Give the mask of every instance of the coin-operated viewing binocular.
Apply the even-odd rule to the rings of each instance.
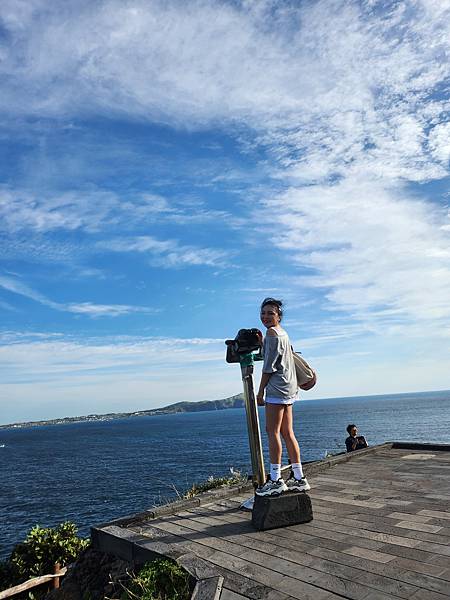
[[[227,346],[226,361],[229,363],[240,363],[244,392],[244,399],[246,411],[249,441],[253,473],[252,477],[255,487],[263,485],[265,481],[265,473],[263,457],[258,413],[253,380],[254,361],[263,360],[262,350],[263,342],[263,337],[261,331],[255,328],[239,330],[234,340],[225,340]]]
[[[231,363],[240,363],[245,355],[252,354],[253,360],[263,360],[262,349],[263,337],[261,331],[255,327],[250,329],[240,329],[234,340],[226,340],[225,343],[227,345],[226,362]]]

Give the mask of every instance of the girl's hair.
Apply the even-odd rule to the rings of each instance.
[[[351,430],[354,428],[356,428],[356,425],[354,424],[349,424],[346,429],[348,434],[350,435]]]
[[[280,300],[275,299],[271,297],[267,297],[262,301],[260,309],[262,310],[264,306],[268,305],[272,305],[276,307],[279,316],[281,321],[283,314],[283,302]]]

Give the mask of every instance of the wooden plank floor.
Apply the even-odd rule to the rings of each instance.
[[[237,600],[241,598],[280,600],[291,598],[317,600],[339,598],[366,600],[409,599],[444,600],[450,598],[450,452],[442,451],[392,449],[387,447],[376,452],[355,454],[348,462],[339,463],[324,472],[309,477],[314,515],[313,522],[264,532],[257,532],[252,528],[249,513],[240,510],[240,505],[249,495],[235,496],[126,527],[146,539],[161,542],[183,552],[189,552],[204,560],[225,578],[221,600]]]

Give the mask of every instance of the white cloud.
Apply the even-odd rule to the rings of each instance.
[[[60,416],[150,409],[181,400],[212,400],[240,392],[240,377],[225,364],[225,346],[223,340],[206,338],[181,339],[177,338],[126,338],[120,336],[79,341],[57,334],[39,337],[25,333],[21,334],[10,334],[0,340],[0,395],[4,400],[0,405],[0,423]]]
[[[20,5],[14,15],[14,3],[7,3],[6,22],[16,45],[7,54],[2,68],[13,76],[16,84],[34,91],[34,105],[15,97],[15,104],[4,105],[7,110],[59,114],[110,109],[186,126],[210,122],[216,119],[238,120],[251,125],[299,129],[307,124],[325,126],[333,141],[343,124],[338,122],[344,109],[365,127],[374,127],[390,137],[398,110],[414,114],[433,89],[447,75],[445,53],[449,44],[448,6],[434,11],[428,2],[398,3],[391,11],[385,6],[328,0],[308,3],[289,9],[259,2],[240,5],[197,1],[188,3],[135,0],[131,5],[112,0],[101,3],[68,3],[64,6],[40,2],[25,14]],[[43,6],[46,12],[46,19],[38,19]],[[439,114],[440,104],[436,103],[433,110]],[[321,124],[315,121],[320,116],[325,117]]]
[[[0,229],[8,233],[15,234],[22,231],[31,230],[38,233],[44,233],[56,230],[74,231],[79,229],[91,233],[97,233],[120,224],[121,228],[135,226],[144,220],[148,223],[153,223],[163,215],[179,212],[172,208],[166,199],[155,194],[143,193],[131,199],[123,198],[113,192],[98,190],[94,192],[70,191],[58,193],[52,192],[40,195],[27,190],[13,189],[3,186],[0,190]]]
[[[444,165],[447,165],[450,158],[450,123],[438,123],[431,131],[429,138],[429,143],[432,155]]]
[[[381,325],[404,326],[404,334],[412,322],[434,322],[433,334],[448,333],[442,326],[450,316],[450,236],[441,225],[449,220],[447,213],[439,207],[410,196],[401,186],[392,187],[375,180],[363,181],[348,178],[332,186],[318,185],[300,189],[292,188],[280,196],[266,201],[266,219],[284,234],[274,239],[274,243],[288,254],[289,260],[305,273],[296,284],[324,290],[329,308],[343,310],[359,319]]]
[[[27,285],[16,278],[13,278],[8,276],[0,275],[0,287],[12,293],[24,296],[43,304],[52,304],[44,295],[37,292]]]
[[[4,401],[0,405],[0,423],[10,423],[17,420],[40,419],[98,413],[141,410],[158,407],[182,400],[212,400],[233,395],[242,391],[239,366],[226,364],[224,339],[198,338],[192,339],[112,336],[99,340],[95,338],[80,340],[59,334],[21,333],[8,332],[0,337],[0,394]],[[405,361],[402,353],[386,355],[384,339],[376,345],[355,346],[327,355],[319,353],[312,339],[301,345],[308,358],[320,374],[319,383],[307,398],[358,395],[367,393],[368,382],[372,393],[383,393],[444,388],[448,382],[448,366],[433,359],[426,347],[422,353],[413,352],[410,360]],[[257,362],[256,379],[261,366]]]
[[[98,242],[98,247],[118,252],[132,252],[147,253],[152,256],[152,263],[159,266],[173,268],[190,265],[224,266],[228,253],[224,251],[215,249],[197,247],[189,245],[182,245],[176,240],[159,240],[151,236],[139,236],[127,239],[112,239],[106,242]]]
[[[55,310],[94,317],[115,317],[137,312],[148,313],[152,314],[160,310],[153,307],[151,308],[138,306],[113,304],[109,305],[95,304],[89,302],[75,303],[60,303],[50,300],[44,295],[36,291],[26,284],[17,279],[0,275],[0,287],[10,292],[26,297]]]
[[[315,181],[346,174],[404,178],[417,181],[446,175],[448,143],[443,126],[450,103],[441,90],[447,74],[447,56],[450,46],[450,6],[444,1],[439,8],[428,1],[400,2],[390,7],[376,2],[363,5],[355,1],[322,0],[295,7],[276,6],[265,2],[234,4],[195,1],[188,3],[135,0],[131,5],[113,0],[101,3],[32,4],[35,11],[8,3],[4,9],[14,45],[6,50],[3,69],[13,83],[4,95],[4,110],[60,116],[109,111],[190,128],[207,126],[217,122],[249,126],[260,133],[259,140],[277,151],[283,174],[301,181]],[[37,18],[45,5],[46,19]],[[27,103],[15,96],[18,88]]]
[[[85,339],[78,341],[69,337],[62,337],[58,334],[43,334],[39,336],[19,333],[2,336],[0,345],[1,363],[9,373],[8,379],[20,380],[22,374],[26,379],[35,378],[42,381],[54,377],[76,377],[85,374],[94,376],[109,377],[113,371],[132,374],[139,371],[142,377],[147,377],[153,369],[159,369],[164,365],[170,364],[174,368],[179,368],[179,362],[183,363],[183,369],[197,362],[224,361],[225,349],[224,341],[219,339],[201,338],[184,339],[178,338],[155,338],[115,336],[101,339]]]
[[[154,313],[159,311],[157,309],[137,306],[114,304],[109,305],[95,304],[88,302],[84,302],[82,303],[71,303],[63,305],[59,305],[60,309],[72,313],[85,315],[93,317],[99,317],[103,316],[114,317],[138,312],[145,313]]]

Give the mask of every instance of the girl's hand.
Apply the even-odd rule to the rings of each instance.
[[[258,407],[259,406],[263,406],[265,405],[264,398],[264,393],[258,393],[256,397]]]

